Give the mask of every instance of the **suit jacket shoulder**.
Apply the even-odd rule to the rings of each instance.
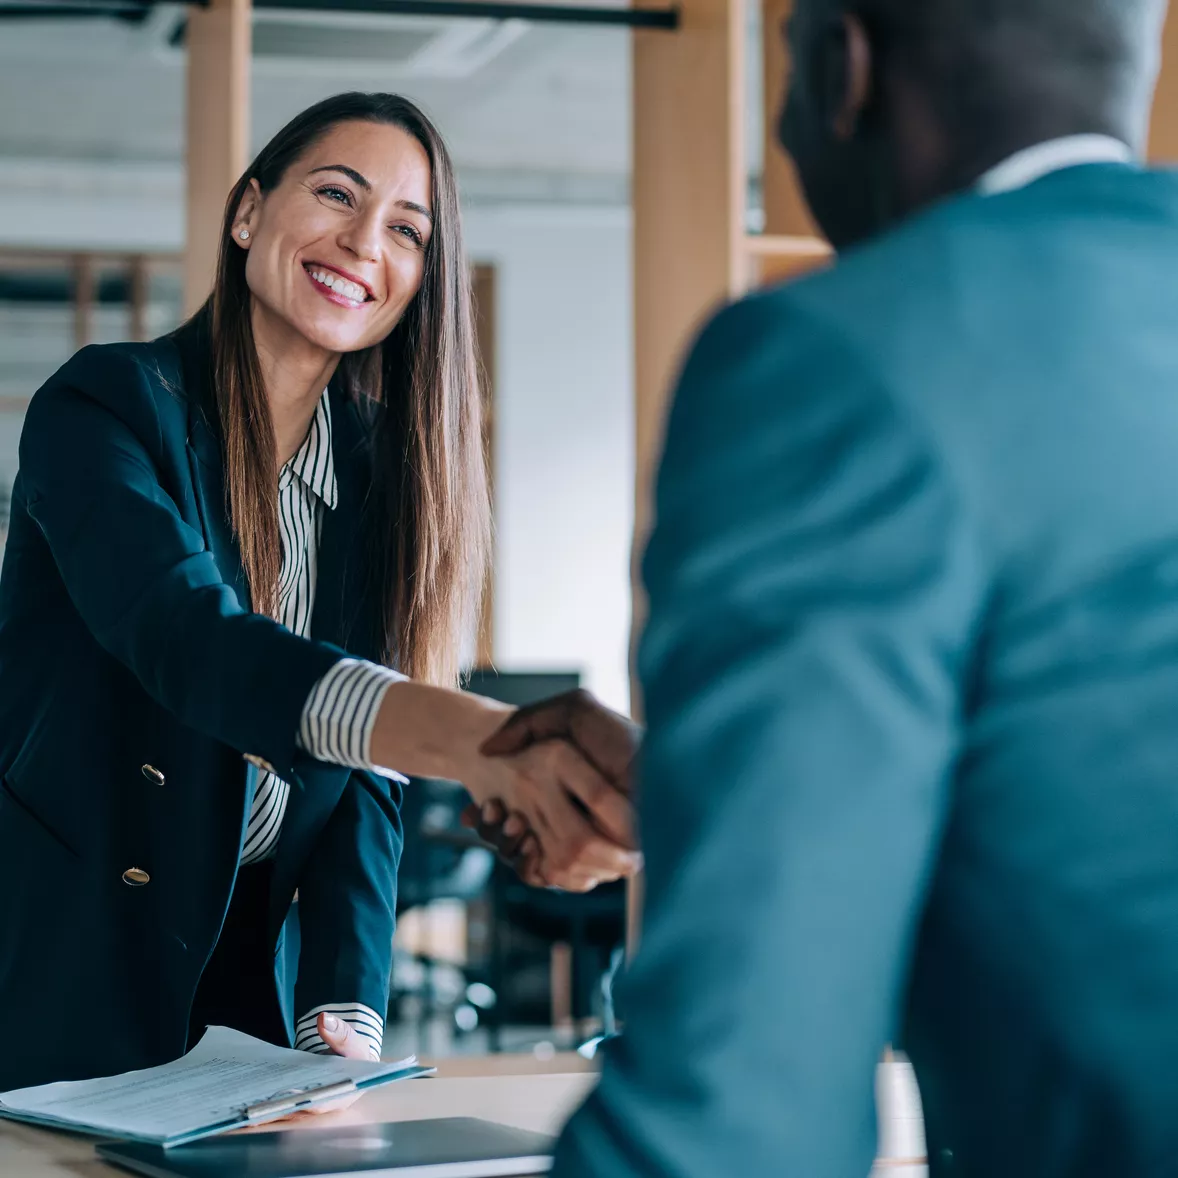
[[[184,438],[190,402],[179,352],[171,335],[150,342],[91,345],[82,349],[61,367],[31,399],[22,439],[22,447],[33,442],[43,429],[51,436],[56,434],[60,419],[56,410],[62,399],[82,395],[115,416],[155,455],[164,448],[164,436],[176,432]]]

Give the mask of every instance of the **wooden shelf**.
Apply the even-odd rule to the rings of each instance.
[[[751,287],[785,281],[802,275],[827,263],[834,255],[828,243],[818,237],[778,235],[749,235],[744,238],[747,284]]]
[[[780,259],[805,259],[824,260],[832,256],[832,249],[826,241],[816,237],[773,235],[748,235],[745,239],[745,248],[749,255],[755,258]]]

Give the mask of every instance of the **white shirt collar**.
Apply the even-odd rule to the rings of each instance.
[[[337,486],[334,468],[332,440],[332,426],[328,391],[325,390],[320,400],[303,444],[283,468],[282,475],[297,477],[332,510],[337,506]]]
[[[985,173],[977,183],[977,190],[984,195],[994,195],[1023,188],[1054,172],[1082,165],[1101,163],[1132,163],[1135,155],[1128,145],[1113,137],[1099,134],[1086,134],[1059,138],[1038,144],[1018,152]]]

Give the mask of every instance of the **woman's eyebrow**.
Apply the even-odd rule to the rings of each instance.
[[[362,174],[347,165],[339,164],[334,164],[315,168],[310,174],[315,174],[330,171],[336,171],[345,175],[365,191],[372,191],[372,185]]]
[[[432,214],[429,209],[417,203],[411,201],[401,200],[396,202],[398,206],[407,210],[416,212],[422,215],[432,223]]]
[[[372,185],[362,174],[347,165],[339,164],[333,164],[312,169],[311,175],[323,172],[334,171],[342,173],[364,190],[370,192],[372,191]],[[419,213],[432,223],[432,213],[428,208],[412,201],[401,200],[396,202],[399,207]]]

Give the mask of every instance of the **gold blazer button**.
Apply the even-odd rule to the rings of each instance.
[[[141,771],[143,775],[149,782],[162,787],[165,783],[165,775],[157,768],[149,764],[145,764],[141,766]]]
[[[122,876],[123,881],[128,885],[134,887],[144,886],[150,882],[150,877],[149,873],[137,867],[133,867],[126,870]]]

